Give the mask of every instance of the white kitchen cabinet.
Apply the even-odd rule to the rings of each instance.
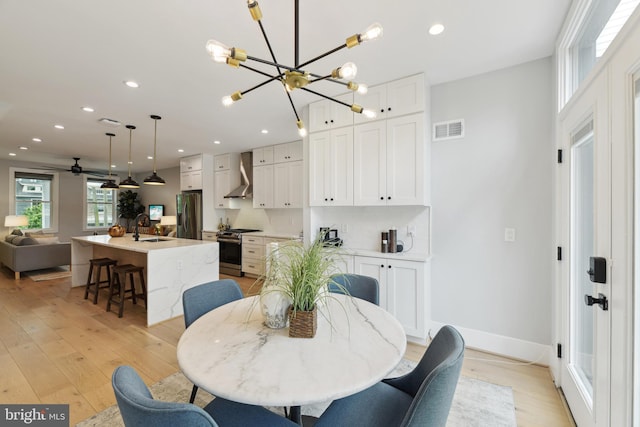
[[[302,208],[303,188],[303,161],[297,161],[295,162],[280,163],[274,165],[274,208]]]
[[[226,153],[228,154],[216,155],[214,158],[214,167],[215,171],[214,175],[215,187],[214,205],[215,209],[222,209],[233,208],[232,203],[232,199],[225,199],[224,196],[228,194],[240,185],[240,171],[239,173],[240,159],[240,153]]]
[[[266,209],[274,207],[274,165],[270,164],[269,165],[259,166],[255,166],[253,169],[253,207],[256,208]]]
[[[180,177],[180,187],[181,191],[202,190],[202,170],[196,170],[192,171],[186,172],[181,172]]]
[[[202,154],[186,157],[180,159],[180,187],[181,191],[202,190],[203,186],[202,175],[202,167],[203,163]]]
[[[302,160],[303,156],[302,141],[297,141],[293,142],[280,144],[273,146],[273,163],[288,162],[297,161]]]
[[[203,155],[200,154],[181,158],[180,161],[180,169],[181,173],[193,171],[198,170],[202,170],[203,162],[202,156]]]
[[[228,170],[231,168],[231,164],[233,160],[238,160],[237,154],[232,156],[231,152],[226,154],[218,155],[214,156],[214,168],[216,172],[219,171]]]
[[[370,87],[366,94],[354,94],[354,103],[375,111],[377,115],[375,120],[386,119],[411,114],[425,110],[424,85],[424,75],[420,74],[400,79],[384,84]],[[354,124],[364,123],[370,120],[361,114],[354,114]]]
[[[308,129],[309,133],[327,130],[340,127],[353,125],[354,115],[350,107],[343,105],[330,100],[322,100],[309,104],[309,120]],[[337,99],[348,104],[350,106],[353,104],[353,93],[351,92],[346,94],[334,97]]]
[[[242,272],[256,276],[260,276],[264,273],[265,263],[265,238],[260,236],[250,236],[246,235],[242,237]]]
[[[272,164],[274,160],[274,146],[267,146],[265,147],[253,149],[253,153],[252,160],[253,166],[260,166],[265,165]]]
[[[380,306],[392,314],[402,325],[408,335],[422,341],[427,338],[430,315],[430,293],[428,288],[429,262],[418,262],[384,258],[354,256],[354,273],[377,278],[380,286]]]
[[[311,134],[309,138],[309,190],[309,206],[353,206],[353,127],[346,127],[338,129]]]
[[[358,125],[354,127],[354,205],[366,206],[387,205],[426,205],[428,201],[425,177],[427,172],[427,151],[425,147],[424,122],[424,113],[420,113],[387,120]]]

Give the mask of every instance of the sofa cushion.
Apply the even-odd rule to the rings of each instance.
[[[59,243],[59,239],[57,236],[47,237],[34,237],[36,236],[30,238],[34,239],[37,243],[38,244],[50,244]]]
[[[40,230],[41,231],[31,232],[27,232],[25,235],[25,236],[35,238],[45,238],[56,237],[56,234],[50,233],[44,233],[44,232]]]
[[[16,236],[11,243],[12,243],[17,246],[37,245],[38,243],[35,239],[30,237],[24,236]]]
[[[9,243],[12,243],[15,238],[19,236],[18,235],[10,234],[5,237],[5,241]]]

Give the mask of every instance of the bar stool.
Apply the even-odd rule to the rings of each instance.
[[[112,303],[119,305],[118,317],[123,317],[123,312],[125,299],[131,299],[134,304],[137,304],[137,298],[145,300],[145,308],[147,308],[147,300],[146,289],[143,271],[145,267],[129,264],[113,266],[113,274],[109,289],[109,299],[106,307],[106,311],[110,311]],[[134,275],[137,272],[139,276],[142,293],[136,293]],[[129,290],[126,286],[127,280],[127,274],[129,275],[130,283]],[[121,280],[120,274],[124,274],[124,279]],[[124,296],[129,293],[129,297]]]
[[[111,282],[111,277],[110,266],[116,265],[118,261],[108,258],[96,258],[90,260],[90,266],[85,290],[84,299],[88,299],[89,292],[93,294],[93,304],[97,304],[98,299],[99,289],[109,287]],[[107,275],[107,280],[100,280],[102,267],[105,267]],[[94,266],[97,267],[94,276]],[[103,283],[107,284],[103,286],[99,285]]]

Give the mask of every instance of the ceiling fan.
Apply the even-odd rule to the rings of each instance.
[[[79,157],[72,157],[75,162],[69,169],[64,169],[52,167],[47,167],[47,170],[55,170],[71,172],[76,176],[78,176],[83,173],[89,175],[100,177],[104,177],[108,175],[108,171],[92,170],[86,170],[78,163],[80,159]]]

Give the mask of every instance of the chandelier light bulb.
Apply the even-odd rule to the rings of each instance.
[[[227,95],[222,98],[222,104],[226,107],[233,105],[234,101],[231,97],[232,96]]]
[[[383,32],[383,27],[377,22],[372,24],[363,31],[359,36],[359,40],[361,43],[367,41],[371,41],[376,39],[382,36]]]
[[[227,59],[231,56],[231,49],[222,43],[215,40],[209,40],[206,45],[206,49],[209,54],[215,62],[226,63]]]
[[[357,73],[357,66],[352,62],[347,62],[338,69],[339,71],[338,73],[340,78],[349,80],[354,79]]]
[[[375,111],[368,109],[364,109],[363,108],[362,113],[365,117],[369,119],[373,119],[377,116]]]
[[[368,86],[365,84],[358,84],[357,93],[363,95],[367,93],[368,91]]]

